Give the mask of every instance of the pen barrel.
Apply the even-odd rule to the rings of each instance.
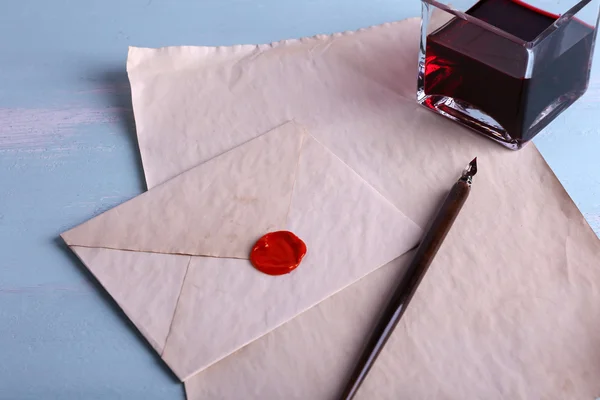
[[[414,257],[408,267],[405,275],[396,292],[403,292],[410,293],[411,298],[442,244],[451,228],[470,193],[471,185],[465,181],[459,180],[454,184],[439,210],[429,226],[415,253]]]
[[[413,258],[373,331],[346,387],[340,400],[352,400],[368,373],[402,316],[420,283],[456,219],[470,192],[470,182],[461,179],[454,184],[435,217],[432,221],[418,247]]]

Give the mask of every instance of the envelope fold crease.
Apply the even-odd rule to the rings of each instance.
[[[173,324],[174,318],[176,314],[180,303],[181,297],[186,280],[189,270],[191,262],[194,257],[190,256],[187,264],[185,270],[181,283],[175,304],[175,307],[173,308],[173,312],[170,318],[169,328],[168,329],[167,334],[164,341],[164,345],[161,349],[159,354],[163,357],[165,347],[167,342],[168,344],[169,337],[172,331]]]
[[[123,311],[160,355],[163,350],[170,327],[169,323],[173,315],[186,270],[190,260],[189,256],[148,253],[116,250],[100,248],[91,248],[72,246],[71,248],[116,302]]]

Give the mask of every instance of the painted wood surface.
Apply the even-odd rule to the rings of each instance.
[[[58,234],[146,190],[135,139],[129,90],[125,69],[127,46],[202,45],[222,45],[271,42],[279,39],[348,30],[419,15],[420,7],[418,0],[178,0],[52,0],[3,1],[0,8],[0,399],[184,399],[183,389],[90,276],[58,239]],[[596,232],[600,233],[600,78],[595,71],[589,92],[540,136],[536,143]]]

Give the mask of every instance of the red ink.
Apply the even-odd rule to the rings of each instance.
[[[433,109],[439,96],[444,96],[458,100],[474,109],[481,110],[495,121],[486,123],[492,126],[499,125],[511,139],[523,143],[529,140],[586,91],[595,32],[593,28],[575,19],[565,23],[535,48],[536,55],[534,59],[529,56],[524,47],[507,40],[463,19],[456,18],[428,36],[425,66],[425,93],[430,98],[423,103]],[[521,0],[480,0],[467,13],[525,41],[532,41],[553,24],[559,16],[536,8]],[[529,67],[531,76],[524,76]],[[535,60],[534,67],[527,65]]]
[[[258,240],[252,249],[250,255],[250,260],[255,268],[264,273],[271,275],[281,275],[286,274],[292,271],[299,265],[306,253],[307,248],[304,242],[291,232],[287,231],[278,231],[266,234]]]
[[[554,14],[534,6],[522,0],[512,0],[513,3],[516,3],[521,6],[529,9],[537,13],[555,20],[559,18],[561,16],[558,14]]]

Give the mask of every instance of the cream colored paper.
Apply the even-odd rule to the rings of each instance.
[[[421,230],[328,150],[293,123],[288,123],[188,171],[153,189],[63,234],[64,239],[128,315],[178,377],[184,380],[270,331],[381,266],[405,253],[417,244]],[[288,275],[276,277],[266,275],[255,270],[247,259],[254,242],[265,233],[283,229],[292,231],[305,241],[309,250],[300,267]]]
[[[278,128],[278,134],[267,134],[228,152],[154,189],[67,232],[62,235],[68,245],[83,244],[87,246],[149,252],[219,257],[248,258],[249,250],[256,240],[266,232],[285,225],[290,207],[292,193],[303,137],[298,128],[291,123]]]
[[[513,153],[417,106],[414,101],[419,29],[419,21],[414,19],[349,33],[287,41],[269,45],[220,48],[176,47],[155,50],[131,48],[128,64],[139,141],[147,183],[151,187],[291,119],[307,127],[310,133],[414,221],[424,227],[462,168],[476,155],[480,166],[471,196],[401,322],[358,395],[362,399],[592,399],[600,395],[600,243],[534,146]],[[186,381],[187,399],[331,399],[341,389],[387,294],[409,257],[405,257],[380,269]]]
[[[124,312],[136,326],[157,352],[162,353],[170,328],[170,322],[173,317],[183,280],[190,260],[189,256],[149,253],[89,247],[71,246],[71,248],[84,264],[86,264],[97,279],[121,307]]]

